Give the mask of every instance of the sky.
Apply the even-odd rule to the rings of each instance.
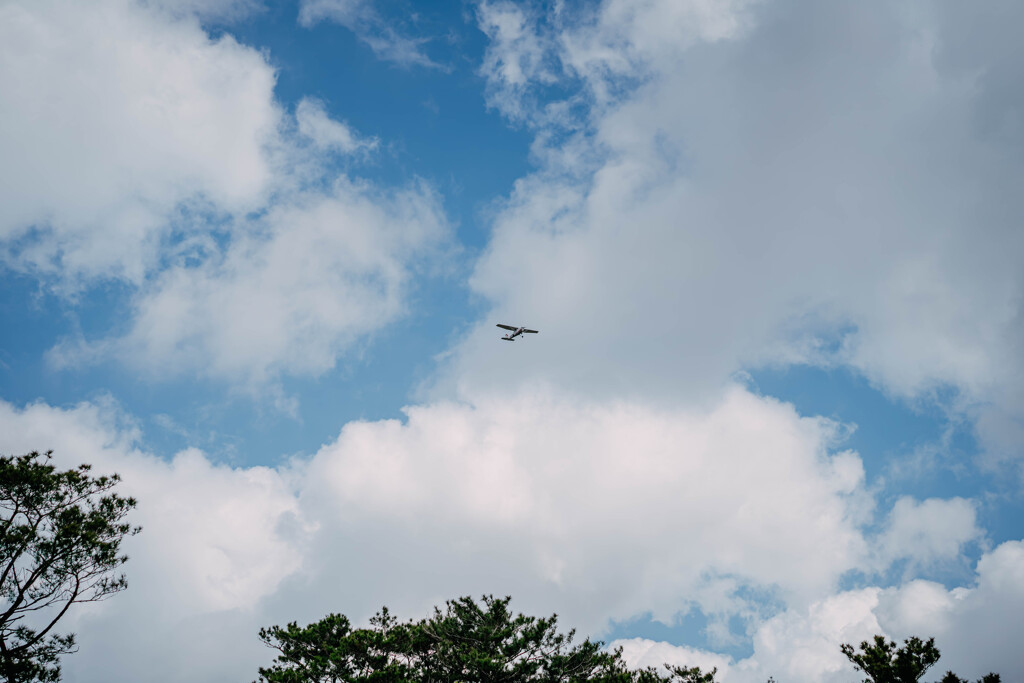
[[[383,605],[410,619],[458,595],[512,595],[514,606],[620,648],[630,664],[716,667],[724,683],[851,681],[857,676],[838,648],[876,635],[934,637],[943,657],[932,672],[1024,680],[1018,633],[1024,631],[1024,152],[1024,5],[1010,0],[869,3],[798,0],[604,0],[597,2],[289,0],[0,0],[0,454],[53,450],[56,464],[120,473],[143,533],[126,540],[128,591],[69,612],[61,625],[79,634],[80,651],[62,660],[68,682],[252,680],[273,656],[256,638],[261,627],[341,613],[362,624]],[[530,326],[541,333],[506,344],[496,323]]]

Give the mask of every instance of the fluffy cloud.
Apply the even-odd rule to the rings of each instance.
[[[185,450],[168,463],[135,448],[140,433],[115,405],[86,403],[64,410],[37,403],[20,409],[0,402],[0,453],[21,453],[44,448],[54,450],[55,463],[62,469],[90,462],[97,474],[119,473],[123,479],[118,491],[140,501],[130,520],[145,530],[124,544],[130,560],[126,567],[130,585],[127,593],[75,611],[64,626],[78,631],[84,656],[69,658],[71,680],[180,680],[186,671],[200,670],[205,680],[224,680],[217,674],[252,675],[252,661],[263,661],[254,641],[256,612],[260,602],[277,591],[284,580],[302,568],[307,543],[316,526],[304,517],[286,473],[263,468],[236,469],[210,463],[199,451]],[[223,650],[212,652],[202,643],[213,635],[210,625],[233,623],[236,630],[216,634]],[[248,670],[222,656],[230,650],[247,653]]]
[[[563,614],[568,622],[589,629],[651,609],[667,620],[697,593],[707,611],[735,612],[742,602],[733,591],[743,584],[777,585],[781,595],[813,595],[830,589],[838,575],[863,555],[863,542],[856,527],[861,470],[856,456],[826,451],[835,429],[826,421],[797,417],[791,408],[735,390],[709,415],[672,414],[623,405],[579,407],[541,394],[474,407],[452,404],[410,408],[408,422],[353,423],[308,462],[283,471],[215,466],[195,451],[184,451],[167,463],[134,449],[139,433],[112,408],[85,404],[65,411],[39,404],[20,409],[4,404],[0,416],[5,453],[52,446],[62,466],[89,460],[98,470],[122,473],[125,491],[140,498],[137,520],[146,530],[129,545],[131,590],[81,617],[80,629],[93,634],[69,665],[84,672],[115,643],[139,640],[138,619],[160,624],[159,633],[186,632],[173,638],[177,657],[211,664],[205,671],[224,671],[225,664],[191,638],[190,623],[233,623],[232,642],[253,639],[260,620],[313,619],[334,608],[363,619],[384,602],[412,616],[444,598],[466,593],[510,592],[522,609]],[[120,657],[127,673],[146,660]]]
[[[508,2],[481,2],[476,9],[479,28],[488,36],[489,44],[480,70],[487,78],[487,102],[515,121],[524,121],[533,111],[532,103],[527,97],[532,85],[539,83],[554,83],[558,78],[558,73],[551,70],[557,68],[557,58],[547,37],[537,34],[535,20],[527,7]]]
[[[862,562],[867,550],[858,528],[866,513],[860,460],[853,453],[829,453],[836,428],[830,421],[798,417],[791,408],[733,388],[713,410],[691,413],[616,403],[578,404],[547,392],[531,392],[469,405],[443,403],[407,408],[408,420],[347,424],[336,443],[323,447],[310,464],[311,498],[320,498],[340,523],[384,519],[397,526],[381,543],[408,537],[422,573],[444,578],[454,544],[479,549],[466,569],[442,580],[449,592],[486,591],[549,595],[548,605],[588,629],[601,628],[609,618],[626,619],[648,610],[665,621],[696,603],[707,612],[732,614],[748,607],[736,591],[750,584],[797,602],[830,590],[843,572]]]
[[[120,357],[156,376],[190,371],[255,388],[288,373],[318,374],[330,368],[353,342],[401,316],[411,274],[447,237],[440,201],[422,183],[388,191],[335,174],[336,155],[371,150],[377,145],[330,116],[322,102],[306,98],[297,103],[294,118],[286,117],[272,95],[276,75],[263,54],[224,35],[214,41],[203,30],[189,5],[107,0],[90,7],[47,0],[39,3],[7,3],[0,7],[0,86],[9,104],[0,115],[0,244],[7,266],[30,271],[48,283],[73,293],[102,279],[118,279],[132,287],[133,314],[123,338],[65,339],[48,354],[55,368]],[[206,7],[220,16],[240,12],[247,3],[223,3]]]
[[[599,108],[613,99],[623,89],[612,82],[617,78],[638,78],[654,69],[671,69],[684,51],[695,43],[716,41],[736,37],[750,21],[749,5],[756,4],[756,0],[731,0],[711,3],[700,0],[610,0],[603,3],[584,21],[563,6],[556,7],[546,15],[527,5],[504,1],[480,3],[477,9],[478,25],[490,40],[480,72],[488,79],[488,102],[514,120],[539,124],[566,123],[564,103],[555,102],[542,106],[531,94],[537,84],[551,85],[566,77],[580,79],[590,98],[587,107]]]
[[[627,653],[643,664],[664,661],[718,665],[731,676],[784,672],[804,681],[836,668],[836,639],[854,640],[883,628],[897,634],[927,626],[943,637],[986,618],[1009,623],[1020,613],[1004,606],[1024,585],[1013,563],[1021,548],[1008,543],[981,559],[978,586],[950,592],[938,585],[917,581],[897,590],[873,588],[833,595],[840,577],[851,569],[871,570],[873,541],[862,532],[872,513],[858,456],[835,449],[836,425],[825,419],[801,417],[790,406],[734,388],[705,411],[671,410],[618,402],[578,403],[544,390],[473,404],[441,403],[407,408],[407,421],[352,422],[314,455],[273,469],[214,465],[200,452],[186,449],[167,462],[139,450],[140,431],[113,404],[83,404],[68,409],[0,404],[0,452],[53,448],[61,467],[91,461],[98,472],[118,471],[124,478],[123,491],[140,499],[135,520],[145,531],[128,543],[130,590],[106,602],[77,611],[68,625],[83,634],[82,651],[66,661],[73,680],[129,679],[148,669],[168,681],[196,675],[212,680],[250,675],[263,655],[254,636],[260,626],[292,620],[310,621],[337,610],[363,621],[384,603],[405,617],[419,615],[446,598],[466,594],[512,594],[520,611],[561,614],[564,623],[597,635],[611,623],[646,613],[669,623],[681,612],[699,608],[715,624],[740,618],[755,642],[755,659],[735,663],[719,655],[632,641]],[[901,521],[931,507],[957,509],[961,500],[903,504],[891,517]],[[1002,665],[1005,645],[978,649]],[[953,660],[977,668],[982,659]],[[932,543],[922,550],[926,558],[936,554]],[[215,633],[222,648],[209,647]]]
[[[889,588],[868,588],[834,594],[801,610],[788,610],[760,624],[753,637],[754,651],[751,657],[737,661],[689,648],[637,640],[619,641],[629,662],[645,665],[656,658],[691,666],[719,666],[725,683],[762,683],[769,675],[781,681],[840,683],[854,675],[854,669],[838,649],[841,643],[857,644],[879,633],[900,641],[911,636],[934,637],[942,656],[932,673],[951,670],[972,681],[993,670],[1005,680],[1019,680],[1024,670],[1013,641],[1024,625],[1021,615],[1024,604],[1024,543],[1011,540],[983,556],[978,563],[975,585],[948,589],[938,583],[916,580]]]
[[[88,461],[98,473],[118,472],[124,480],[118,490],[141,501],[133,520],[144,527],[147,533],[129,541],[129,553],[138,556],[132,567],[144,566],[146,591],[160,587],[149,604],[158,612],[187,613],[228,610],[243,607],[274,591],[280,581],[298,569],[302,561],[302,538],[313,528],[303,521],[297,502],[283,474],[266,468],[235,469],[210,463],[198,450],[184,450],[167,463],[134,448],[140,434],[129,425],[118,424],[123,417],[115,406],[85,403],[65,411],[38,403],[19,410],[4,402],[0,406],[0,423],[5,435],[2,453],[21,453],[44,447],[54,450],[55,463],[64,468]]]
[[[621,404],[580,406],[540,393],[477,406],[446,404],[409,408],[407,422],[352,423],[309,461],[280,470],[215,466],[197,451],[184,451],[167,463],[134,449],[140,434],[113,408],[87,404],[63,411],[40,404],[18,409],[3,403],[0,417],[5,453],[52,446],[62,466],[88,460],[101,472],[121,472],[124,491],[140,498],[138,516],[146,531],[129,544],[131,590],[79,616],[78,627],[90,635],[70,665],[86,679],[112,643],[132,642],[159,659],[133,624],[143,618],[175,641],[177,657],[204,663],[206,673],[245,672],[204,647],[199,634],[212,625],[235,630],[227,636],[247,653],[261,621],[317,617],[334,608],[363,619],[384,602],[411,616],[452,595],[491,591],[516,595],[520,609],[544,612],[556,609],[568,622],[591,632],[648,610],[667,622],[679,611],[699,606],[706,614],[743,615],[755,633],[759,665],[634,641],[626,650],[642,664],[653,657],[681,663],[724,664],[721,669],[785,672],[806,681],[835,664],[835,639],[855,639],[882,626],[871,615],[885,607],[888,621],[910,629],[991,615],[1001,594],[1019,592],[1024,581],[1013,573],[1012,543],[982,559],[973,606],[954,614],[944,590],[920,581],[891,594],[876,588],[828,597],[841,573],[866,561],[866,543],[859,530],[867,511],[860,462],[852,453],[829,453],[835,427],[825,420],[798,417],[790,407],[735,389],[708,413],[671,413]],[[737,591],[750,587],[771,592],[791,610],[768,620]],[[119,657],[126,673],[146,660]],[[923,588],[939,597],[928,601],[910,592]]]
[[[614,647],[621,648],[624,659],[633,667],[647,668],[652,667],[664,674],[664,665],[693,667],[698,666],[704,671],[717,670],[719,680],[727,679],[731,662],[728,657],[685,647],[675,646],[665,642],[654,641],[642,638],[615,640]]]
[[[60,366],[75,364],[85,358],[115,354],[156,377],[187,370],[258,388],[286,373],[316,375],[333,367],[337,358],[360,336],[375,331],[404,312],[405,294],[416,262],[437,248],[448,233],[437,198],[423,185],[384,194],[371,187],[341,178],[328,190],[300,194],[274,207],[261,219],[235,235],[228,247],[194,265],[186,262],[165,270],[136,296],[132,327],[125,337],[93,343],[67,342],[51,352],[51,359]]]
[[[1022,163],[1008,119],[1016,106],[1010,83],[998,75],[1022,58],[1019,40],[985,46],[987,30],[1019,20],[1019,7],[1003,3],[961,25],[949,3],[877,10],[858,3],[605,3],[591,15],[553,14],[534,23],[481,17],[482,28],[497,38],[484,64],[492,86],[526,103],[561,71],[580,84],[579,94],[563,103],[574,117],[551,118],[552,104],[536,118],[538,172],[520,180],[496,222],[492,240],[470,283],[494,304],[493,316],[472,333],[455,355],[449,381],[469,396],[496,389],[512,373],[528,384],[543,378],[585,394],[658,396],[696,401],[739,369],[773,363],[848,364],[891,393],[914,401],[953,386],[949,407],[976,419],[984,443],[1004,454],[1020,453],[1020,422],[1024,418],[1022,317],[1024,233],[1020,232]],[[494,321],[526,322],[544,332],[544,353],[525,345],[496,373],[488,345]],[[553,54],[561,66],[538,68],[536,54]]]
[[[965,544],[979,539],[983,532],[976,526],[976,515],[973,503],[962,498],[954,498],[947,500],[929,499],[919,503],[908,497],[902,497],[895,503],[879,542],[883,566],[887,566],[897,559],[909,559],[912,563],[926,565],[932,562],[958,559]]]
[[[274,72],[259,51],[240,45],[227,34],[213,41],[191,16],[173,16],[128,0],[114,0],[85,4],[44,1],[8,2],[0,6],[0,89],[5,93],[0,122],[0,241],[8,265],[71,279],[113,276],[137,283],[155,263],[161,241],[168,233],[168,218],[179,202],[201,199],[228,211],[248,211],[260,205],[273,173],[265,147],[276,133],[281,113],[273,98]]]
[[[744,661],[632,640],[629,656],[722,666],[732,680],[824,680],[849,676],[836,646],[883,630],[897,636],[929,628],[959,673],[1014,672],[1022,588],[1020,543],[1003,544],[980,560],[976,585],[951,590],[928,581],[834,593],[844,572],[951,561],[980,536],[972,500],[897,501],[877,539],[864,537],[873,506],[858,455],[838,450],[842,427],[726,383],[737,369],[767,363],[847,363],[896,395],[918,399],[947,384],[960,391],[953,407],[976,417],[986,443],[1014,452],[1022,412],[1020,171],[1010,74],[1020,52],[1019,41],[980,39],[1007,17],[964,16],[942,3],[911,10],[822,3],[603,3],[584,24],[562,15],[538,31],[535,16],[509,5],[485,3],[478,16],[494,44],[484,63],[498,106],[536,126],[539,171],[516,184],[470,285],[494,304],[491,315],[455,351],[435,391],[448,399],[410,407],[404,420],[350,423],[314,456],[279,469],[225,467],[190,449],[165,462],[138,450],[138,432],[107,407],[0,406],[0,451],[55,447],[65,466],[85,460],[122,473],[147,531],[132,541],[130,592],[76,616],[88,639],[68,667],[81,680],[132,679],[252,676],[258,626],[342,611],[361,620],[384,602],[411,616],[455,594],[510,593],[526,612],[551,612],[589,632],[648,611],[665,622],[693,607],[722,622],[738,615],[753,638],[755,655]],[[415,266],[444,240],[444,221],[433,193],[417,186],[389,193],[344,178],[324,184],[276,174],[272,154],[297,155],[272,97],[273,74],[261,56],[226,37],[212,42],[193,18],[149,12],[146,5],[110,2],[89,14],[47,3],[2,5],[0,53],[4,67],[0,79],[15,104],[0,117],[2,159],[33,155],[22,177],[1,161],[9,193],[0,221],[11,264],[139,282],[125,337],[59,347],[57,361],[95,352],[256,385],[288,373],[319,374],[358,339],[400,315]],[[170,211],[192,200],[233,216],[220,241],[187,233],[166,267],[153,268]],[[312,148],[344,153],[359,145],[358,136],[309,99],[296,110],[295,132]],[[582,86],[577,97],[536,112],[531,89],[567,75]],[[542,340],[493,348],[496,320],[536,326]],[[305,23],[326,19],[363,3],[307,2]],[[21,74],[58,86],[70,63],[78,77],[42,97]],[[154,91],[150,69],[167,76]]]

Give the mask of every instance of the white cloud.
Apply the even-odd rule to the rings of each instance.
[[[990,671],[1001,673],[1005,680],[1024,680],[1024,663],[1020,656],[1018,634],[1022,631],[1024,610],[1024,541],[1005,542],[982,557],[977,566],[978,578],[977,586],[953,604],[955,608],[950,611],[949,628],[945,633],[948,644],[942,664],[974,678]],[[962,595],[954,589],[953,598]]]
[[[565,29],[557,37],[565,66],[583,79],[600,104],[613,94],[609,88],[613,79],[620,76],[635,77],[642,74],[663,72],[674,68],[686,51],[696,45],[740,38],[752,22],[752,7],[759,5],[759,0],[729,0],[714,2],[702,0],[608,0],[602,3],[591,19],[580,22],[566,21]]]
[[[140,432],[114,405],[84,404],[61,410],[40,403],[20,408],[0,402],[0,451],[8,454],[53,447],[61,467],[91,461],[98,472],[120,472],[123,492],[140,499],[133,521],[146,528],[128,544],[129,591],[76,612],[67,623],[82,635],[82,651],[64,660],[71,680],[134,680],[149,666],[148,680],[219,680],[249,676],[268,656],[254,636],[260,626],[294,620],[306,623],[338,610],[361,622],[383,604],[410,618],[455,595],[512,594],[518,610],[534,614],[559,613],[562,624],[596,635],[612,621],[647,613],[670,623],[678,612],[697,607],[712,619],[739,616],[753,637],[754,656],[738,661],[713,653],[636,640],[621,643],[635,664],[673,663],[719,667],[727,681],[840,681],[850,674],[837,646],[876,634],[936,636],[946,665],[966,675],[995,669],[1011,680],[1020,673],[1013,639],[1024,613],[1024,543],[1005,543],[980,559],[976,585],[950,590],[928,581],[835,593],[837,580],[847,569],[866,568],[872,559],[861,531],[870,508],[857,455],[831,451],[836,426],[819,418],[800,418],[791,407],[736,388],[708,412],[670,411],[626,403],[576,403],[543,391],[472,405],[442,404],[408,408],[408,420],[350,423],[314,456],[276,469],[218,466],[193,449],[164,462],[138,449]],[[752,591],[775,599],[777,614],[747,596]]]
[[[791,610],[772,618],[758,629],[753,638],[754,654],[750,661],[736,663],[737,680],[761,680],[768,675],[777,676],[780,680],[795,681],[831,681],[848,680],[853,670],[838,648],[841,642],[857,643],[883,631],[872,611],[877,604],[879,591],[876,587],[829,596],[803,610]]]
[[[377,146],[377,141],[373,139],[368,140],[362,139],[345,124],[334,120],[329,117],[322,102],[308,98],[303,98],[296,107],[295,115],[299,134],[308,138],[319,148],[350,154],[361,149],[371,149]]]
[[[897,500],[889,515],[887,526],[879,540],[883,566],[889,566],[895,559],[907,558],[916,564],[926,565],[933,562],[954,560],[959,558],[965,544],[978,540],[984,534],[976,524],[976,511],[973,503],[960,497],[944,500],[934,498],[919,502],[905,496]]]
[[[416,264],[436,250],[448,234],[438,199],[423,185],[389,193],[341,178],[328,191],[299,194],[277,205],[255,224],[237,232],[227,248],[195,265],[183,263],[165,270],[136,296],[132,326],[125,336],[94,343],[69,341],[55,348],[49,357],[58,366],[74,365],[97,356],[115,355],[154,377],[192,371],[258,389],[285,374],[318,375],[329,369],[355,341],[389,323],[404,312],[405,296]]]
[[[581,17],[559,4],[545,14],[528,6],[500,0],[496,2],[481,2],[477,8],[478,26],[488,36],[489,42],[480,71],[488,80],[488,102],[513,120],[547,124],[566,121],[557,104],[539,107],[531,92],[537,84],[551,85],[567,75],[581,79],[589,97],[588,106],[597,109],[610,101],[621,88],[612,83],[618,77],[640,78],[651,70],[671,69],[685,50],[696,43],[717,41],[737,37],[749,22],[749,6],[757,4],[757,0],[730,0],[726,2],[707,2],[703,0],[608,0]]]
[[[716,680],[727,680],[731,660],[725,656],[667,643],[641,638],[616,640],[611,647],[621,648],[624,659],[634,668],[644,668],[653,667],[661,673],[665,673],[664,665],[692,667],[699,667],[705,672],[717,670]]]
[[[911,634],[946,634],[954,624],[954,610],[957,604],[970,594],[970,590],[962,587],[949,591],[941,584],[935,582],[922,580],[913,580],[901,586],[878,592],[878,603],[875,609],[880,623],[885,624],[892,632]]]
[[[484,67],[513,105],[560,71],[547,55],[584,83],[589,109],[578,132],[554,146],[556,116],[537,119],[539,172],[518,182],[471,283],[494,304],[492,315],[457,348],[437,392],[460,398],[410,407],[405,421],[353,422],[310,459],[279,470],[217,466],[190,449],[166,463],[137,450],[138,432],[107,407],[0,406],[2,451],[54,447],[66,465],[85,460],[122,473],[147,529],[130,547],[132,589],[79,618],[88,639],[67,665],[82,680],[151,678],[223,680],[253,674],[258,626],[342,611],[360,620],[385,602],[410,617],[455,594],[510,593],[527,613],[559,612],[565,624],[591,630],[647,612],[665,621],[696,605],[712,618],[739,615],[754,635],[755,656],[745,661],[633,641],[633,657],[677,657],[680,663],[720,662],[732,681],[848,679],[837,645],[884,631],[899,635],[933,627],[953,669],[974,676],[991,669],[1020,676],[1016,643],[1024,591],[1022,544],[1004,543],[979,561],[977,586],[950,590],[929,582],[834,593],[843,573],[905,558],[917,566],[952,559],[981,535],[971,501],[899,500],[874,548],[861,531],[873,512],[858,454],[836,451],[842,427],[724,383],[738,368],[772,362],[848,363],[894,394],[916,398],[950,382],[989,440],[1012,452],[1022,411],[1019,166],[1004,122],[1015,106],[993,65],[1013,64],[1019,49],[1011,39],[996,49],[941,17],[853,5],[606,3],[588,24],[552,23],[559,32],[534,37],[535,20],[507,5],[481,5],[481,19],[497,42]],[[51,232],[20,260],[23,267],[54,268],[55,253],[70,273],[144,279],[126,336],[58,349],[66,363],[90,351],[251,384],[329,369],[351,343],[399,316],[415,266],[445,239],[439,201],[420,186],[388,194],[343,178],[324,192],[298,189],[304,178],[278,177],[263,145],[282,119],[271,95],[274,74],[258,54],[227,39],[211,42],[194,23],[111,2],[82,17],[51,4],[2,6],[17,27],[0,46],[3,64],[36,64],[38,79],[79,63],[78,78],[46,95],[79,106],[43,107],[13,68],[0,73],[16,94],[2,151],[37,152],[3,214],[9,240],[45,219]],[[266,208],[260,219],[234,221],[224,245],[203,241],[160,274],[149,270],[170,209],[198,195],[228,214]],[[360,138],[311,102],[295,114],[299,135],[338,152]],[[539,327],[539,339],[495,349],[496,319]],[[182,86],[165,102],[146,77],[151,67]],[[743,593],[750,587],[771,595],[785,610],[772,617]],[[49,167],[93,184],[43,186]],[[173,125],[192,114],[211,125],[196,136]],[[114,114],[154,103],[156,119]],[[189,57],[219,67],[197,77]],[[92,101],[87,84],[102,85],[107,104]],[[69,170],[44,164],[69,150]],[[263,204],[270,186],[279,192],[274,208]],[[33,129],[33,106],[50,118]]]
[[[8,3],[0,7],[0,87],[8,104],[0,115],[0,254],[10,268],[26,270],[60,291],[74,294],[104,278],[128,284],[134,308],[124,337],[64,339],[48,355],[56,368],[121,357],[153,377],[192,371],[252,388],[290,373],[317,375],[330,368],[353,343],[402,315],[412,273],[448,236],[440,202],[422,182],[390,191],[333,175],[332,155],[368,151],[378,144],[331,117],[322,102],[304,97],[296,107],[294,121],[284,117],[272,94],[276,77],[265,56],[226,35],[211,40],[192,13],[193,6],[106,0],[89,6],[45,0],[38,3]],[[238,4],[217,4],[206,9],[218,13],[241,11]],[[286,409],[295,402],[278,393],[276,401]]]
[[[1007,541],[982,557],[977,565],[976,585],[948,589],[934,582],[915,580],[890,588],[868,588],[831,595],[803,609],[791,609],[761,623],[753,636],[754,654],[743,660],[721,659],[715,654],[664,643],[617,641],[612,645],[623,645],[627,661],[638,664],[650,662],[652,651],[657,657],[691,666],[719,665],[724,683],[762,683],[768,676],[796,683],[841,683],[856,675],[854,668],[838,650],[841,643],[857,644],[878,634],[900,641],[911,636],[934,637],[942,657],[927,676],[936,679],[947,669],[973,681],[990,672],[1000,673],[1003,680],[1019,680],[1024,674],[1016,643],[1024,621],[1024,541]]]
[[[246,673],[227,648],[215,654],[179,630],[198,620],[242,630],[224,636],[244,649],[260,624],[318,618],[333,609],[363,620],[384,603],[411,617],[452,596],[488,592],[516,595],[518,609],[539,614],[557,611],[566,623],[591,632],[648,610],[667,620],[693,604],[724,615],[752,609],[735,591],[755,585],[803,603],[831,590],[840,574],[865,555],[859,528],[863,477],[856,455],[828,453],[835,427],[825,420],[798,417],[790,407],[736,389],[709,413],[673,413],[622,404],[575,405],[541,392],[478,406],[447,404],[409,408],[408,422],[353,423],[308,461],[282,470],[213,466],[200,452],[186,450],[167,463],[134,449],[140,434],[112,408],[84,404],[64,411],[39,404],[20,409],[0,404],[2,452],[54,447],[61,465],[91,461],[99,472],[116,471],[124,476],[124,491],[140,498],[137,520],[146,530],[128,547],[130,590],[80,618],[81,629],[90,633],[80,653],[67,662],[70,671],[87,671],[115,645],[138,642],[138,657],[117,656],[119,670],[106,676],[126,676],[149,657],[164,661],[138,628],[138,619],[158,623],[174,644],[170,649],[212,680],[218,672]],[[172,665],[163,680],[176,680]]]
[[[62,469],[89,462],[97,474],[119,473],[123,480],[117,492],[136,497],[139,502],[129,521],[143,526],[143,533],[125,542],[129,590],[99,604],[79,606],[62,625],[78,633],[82,653],[65,659],[69,680],[182,680],[186,674],[193,680],[222,680],[225,670],[236,676],[252,675],[262,657],[254,634],[261,604],[302,567],[315,524],[305,518],[285,472],[260,467],[241,469],[212,464],[197,450],[184,450],[168,463],[135,448],[141,434],[113,404],[83,404],[61,410],[41,403],[19,408],[0,401],[0,452],[6,454],[53,448],[55,464]],[[215,636],[222,649],[211,651],[202,641]],[[232,624],[235,630],[209,631],[211,625]],[[247,661],[238,661],[235,653],[246,653]]]
[[[543,21],[514,23],[516,40],[505,40],[485,13],[481,27],[496,37],[486,62],[491,84],[526,109],[559,66],[536,67],[534,39],[561,59],[561,69],[581,81],[580,94],[566,101],[579,113],[569,130],[543,112],[536,120],[538,172],[520,179],[495,223],[493,237],[470,282],[493,306],[491,313],[455,352],[440,392],[459,390],[469,397],[497,389],[512,375],[529,384],[542,378],[585,395],[661,397],[665,401],[700,400],[738,370],[773,363],[847,364],[896,397],[925,401],[948,386],[948,407],[977,421],[983,443],[1007,456],[1019,453],[1024,402],[1022,234],[1018,227],[1024,204],[1012,187],[1024,180],[1024,159],[1014,155],[1009,128],[978,128],[980,118],[1015,112],[1009,83],[991,77],[1022,57],[1019,43],[1001,41],[999,50],[981,50],[986,27],[1013,20],[988,11],[965,27],[924,7],[879,10],[856,3],[740,3],[725,5],[608,2],[588,18],[552,13]],[[542,331],[544,344],[523,345],[496,361],[490,350],[494,322],[526,323]],[[950,68],[950,50],[971,68]]]
[[[1002,675],[1003,680],[1018,680],[1024,677],[1024,668],[1015,644],[1017,635],[1024,626],[1024,541],[1009,541],[984,554],[977,564],[975,585],[948,589],[939,584],[918,580],[896,587],[877,590],[877,604],[871,608],[881,630],[894,638],[901,639],[914,635],[936,638],[936,644],[943,655],[935,669],[936,673],[951,670],[972,681],[991,671]],[[849,642],[860,641],[851,635]]]
[[[145,567],[142,592],[156,591],[148,596],[156,613],[191,614],[247,607],[273,591],[281,581],[301,566],[302,538],[313,528],[303,520],[297,501],[285,477],[277,471],[260,467],[237,469],[210,463],[201,452],[191,449],[180,452],[168,463],[136,449],[139,431],[120,422],[123,418],[116,406],[84,403],[63,411],[40,403],[20,409],[0,402],[0,422],[5,436],[2,451],[6,454],[52,449],[57,466],[64,468],[87,462],[99,473],[119,472],[123,480],[117,491],[138,498],[139,506],[131,518],[146,531],[128,542],[133,568]]]
[[[237,21],[266,10],[263,0],[139,0],[140,4],[146,7],[156,7],[175,16],[195,16],[204,20],[227,21]]]
[[[559,75],[550,69],[557,68],[557,56],[550,36],[539,31],[534,17],[526,6],[505,2],[481,2],[477,7],[477,18],[480,29],[488,36],[489,44],[479,71],[487,78],[487,103],[514,120],[526,120],[533,112],[533,107],[524,101],[532,85],[538,83],[554,83]]]
[[[735,590],[751,584],[800,602],[830,589],[844,571],[861,563],[867,551],[857,526],[864,521],[863,472],[854,453],[827,453],[835,432],[829,421],[797,417],[792,408],[734,389],[707,413],[667,411],[626,403],[578,403],[541,391],[490,399],[473,406],[443,403],[407,408],[408,422],[349,423],[335,443],[323,447],[309,465],[312,496],[347,526],[359,520],[386,520],[391,531],[380,536],[386,545],[408,537],[422,573],[436,577],[448,591],[541,592],[551,598],[547,605],[587,629],[599,628],[610,618],[625,619],[652,609],[656,618],[670,620],[693,601],[709,612],[733,614],[747,607]],[[462,542],[473,557],[469,566],[448,577],[451,555]]]
[[[347,28],[371,48],[378,58],[406,67],[415,65],[431,68],[445,68],[428,57],[421,47],[430,39],[410,37],[399,32],[377,12],[369,0],[301,0],[298,20],[300,25],[309,28],[322,21],[331,21]]]
[[[248,211],[260,205],[273,172],[264,145],[275,135],[281,114],[273,98],[274,72],[259,52],[239,44],[227,34],[213,41],[189,15],[176,18],[126,0],[106,0],[89,4],[42,1],[4,3],[0,10],[0,89],[5,95],[0,118],[0,239],[9,265],[76,282],[77,278],[110,277],[139,282],[155,262],[160,241],[168,234],[168,218],[179,202],[201,198],[226,211]]]
[[[331,20],[343,25],[348,26],[365,17],[373,11],[371,3],[366,0],[303,0],[300,6],[299,15],[299,23],[304,26],[310,27],[323,20]]]

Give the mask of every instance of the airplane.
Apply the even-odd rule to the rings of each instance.
[[[507,334],[502,337],[503,340],[514,341],[517,336],[526,333],[538,333],[537,330],[528,329],[524,327],[516,327],[498,323],[497,326],[504,329],[511,331],[511,334]]]

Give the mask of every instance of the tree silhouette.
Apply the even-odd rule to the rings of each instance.
[[[714,683],[716,670],[706,673],[697,668],[667,666],[667,678],[651,668],[628,670],[619,651],[605,651],[602,643],[585,640],[574,644],[575,631],[560,633],[557,628],[557,616],[540,618],[511,613],[509,608],[510,598],[483,597],[480,603],[468,597],[447,601],[444,609],[435,608],[433,615],[417,622],[400,622],[383,609],[371,621],[368,629],[353,629],[344,615],[333,614],[303,628],[292,622],[284,628],[276,626],[259,631],[260,640],[279,653],[272,666],[259,669],[260,683],[337,683],[343,681],[365,683]]]
[[[58,471],[50,462],[52,452],[34,452],[19,456],[0,456],[0,599],[0,673],[8,683],[52,682],[60,679],[59,656],[76,651],[74,634],[58,635],[51,631],[74,603],[99,601],[127,587],[126,576],[112,573],[129,559],[119,553],[122,539],[141,530],[122,521],[137,501],[108,492],[121,480],[117,475],[90,478],[90,466],[84,464],[72,470]]]
[[[943,678],[938,683],[971,683],[966,679],[961,678],[951,671],[947,671]],[[989,673],[984,676],[975,683],[1001,683],[1001,678],[999,674],[993,673]]]

